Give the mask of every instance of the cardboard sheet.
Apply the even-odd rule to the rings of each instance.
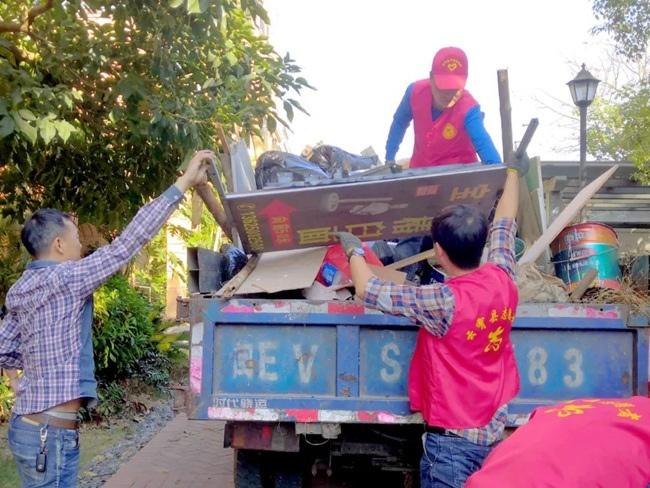
[[[326,247],[313,248],[265,253],[260,256],[260,260],[256,267],[235,293],[237,295],[257,293],[274,293],[279,291],[308,288],[312,285],[322,264],[327,249]]]

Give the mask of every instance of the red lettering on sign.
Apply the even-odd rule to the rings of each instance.
[[[274,199],[258,213],[266,217],[274,247],[288,247],[293,245],[294,237],[291,219],[291,215],[296,209],[279,199]]]

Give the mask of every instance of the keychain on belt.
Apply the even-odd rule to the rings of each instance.
[[[40,443],[39,452],[37,456],[36,463],[36,471],[41,473],[46,471],[47,457],[47,451],[46,444],[48,433],[47,426],[45,426],[40,429]]]

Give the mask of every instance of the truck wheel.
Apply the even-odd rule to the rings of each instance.
[[[262,460],[260,452],[237,449],[235,449],[235,459],[234,480],[235,488],[263,488],[262,465]]]

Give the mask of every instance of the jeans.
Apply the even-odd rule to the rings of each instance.
[[[62,488],[76,487],[79,461],[79,434],[78,430],[31,424],[23,420],[21,416],[12,415],[10,422],[8,434],[9,447],[14,457],[21,480],[23,488],[39,488],[43,487]],[[40,472],[36,470],[37,457],[40,451],[41,437],[41,432],[47,432],[47,437],[45,441],[46,453],[46,466],[44,471]]]
[[[460,437],[449,434],[426,433],[422,436],[424,453],[421,460],[420,469],[421,488],[462,488],[469,476],[479,469],[492,448],[491,446],[480,446]]]

